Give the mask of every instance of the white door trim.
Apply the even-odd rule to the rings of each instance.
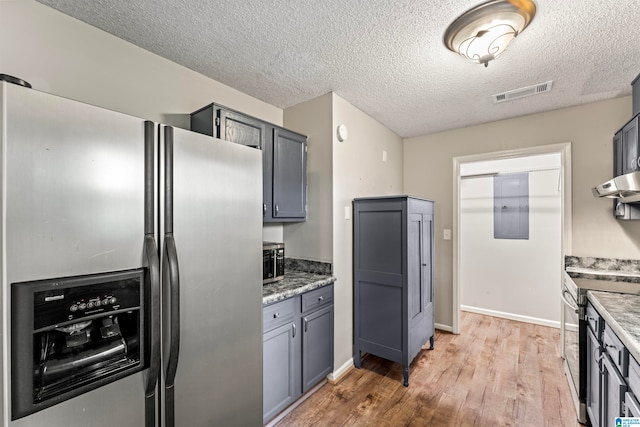
[[[459,196],[460,192],[460,168],[463,163],[514,158],[546,154],[559,153],[561,157],[562,179],[561,185],[562,197],[561,220],[562,234],[562,247],[561,251],[563,259],[561,265],[564,266],[564,255],[571,252],[571,230],[572,209],[571,182],[571,142],[518,149],[464,156],[453,158],[453,255],[453,308],[452,331],[456,334],[460,334],[460,283],[459,278],[460,238],[459,234],[460,224]],[[558,271],[561,284],[564,271]]]

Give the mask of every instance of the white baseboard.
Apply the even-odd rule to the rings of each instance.
[[[336,369],[326,377],[331,382],[335,383],[336,382],[346,373],[354,366],[353,359],[353,358],[348,359],[343,365]]]
[[[435,324],[435,329],[436,329],[447,332],[453,332],[453,330],[452,326],[436,323]]]
[[[551,320],[538,318],[510,313],[503,312],[480,308],[462,305],[459,308],[463,311],[492,316],[517,321],[551,327],[560,329],[560,322]]]

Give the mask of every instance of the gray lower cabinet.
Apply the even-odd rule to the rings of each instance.
[[[602,319],[590,302],[587,307],[587,319],[589,323],[587,330],[587,396],[586,403],[590,424],[595,427],[615,427],[617,417],[640,417],[640,407],[637,398],[640,392],[640,366],[634,358],[630,356],[628,350],[609,326]]]
[[[263,423],[272,418],[294,401],[299,396],[299,372],[296,368],[296,363],[299,358],[300,340],[297,323],[299,316],[299,309],[294,298],[290,298],[263,308]]]
[[[333,369],[333,341],[334,321],[333,284],[263,307],[263,422],[266,423],[325,378]]]
[[[623,406],[624,398],[627,388],[626,382],[615,367],[609,356],[605,355],[602,359],[602,391],[601,414],[601,425],[604,427],[616,427],[615,418],[624,416]]]
[[[592,330],[588,329],[587,336],[587,373],[588,377],[587,382],[587,392],[586,399],[587,413],[593,427],[600,427],[600,411],[601,389],[601,356],[600,345]]]
[[[333,371],[333,323],[334,309],[332,304],[324,308],[312,312],[302,318],[303,327],[302,346],[302,394],[309,390]]]
[[[628,389],[625,394],[624,403],[624,414],[628,417],[640,417],[640,404],[638,401],[638,397],[640,397],[640,366],[636,360],[631,356],[629,359],[628,384]]]
[[[291,404],[296,398],[295,349],[295,325],[291,323],[277,328],[264,334],[263,339],[263,405],[264,409],[263,422],[267,421]]]
[[[404,385],[408,386],[410,363],[428,340],[432,349],[434,336],[433,277],[433,201],[408,196],[390,196],[378,198],[361,198],[353,200],[354,234],[354,363],[360,369],[362,354],[369,353],[402,364],[403,368]]]

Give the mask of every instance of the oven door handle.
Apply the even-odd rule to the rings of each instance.
[[[574,302],[569,300],[569,297],[572,301],[573,299],[571,295],[567,289],[563,289],[562,291],[561,298],[563,302],[577,313],[579,312],[578,305]],[[568,299],[567,297],[568,294]]]

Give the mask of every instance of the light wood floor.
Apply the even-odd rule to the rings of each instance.
[[[402,386],[401,366],[371,355],[364,358],[362,369],[352,369],[337,385],[326,384],[278,423],[277,427],[333,426],[578,426],[569,388],[562,364],[558,329],[539,326],[492,317],[463,312],[460,336],[436,331],[435,350],[421,350],[410,368],[410,384],[408,388]]]

